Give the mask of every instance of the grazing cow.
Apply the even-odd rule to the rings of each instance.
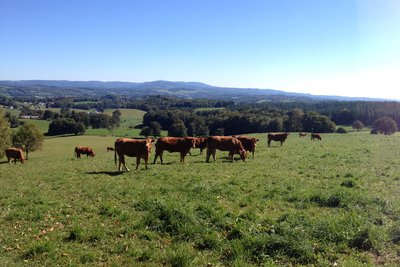
[[[236,137],[242,144],[245,150],[251,152],[252,154],[252,158],[254,159],[255,150],[256,148],[256,144],[259,140],[259,139],[246,136],[234,136],[232,137]]]
[[[307,136],[307,133],[299,132],[299,137],[301,138]]]
[[[131,157],[136,157],[136,171],[140,163],[140,159],[144,159],[145,163],[145,167],[147,170],[147,165],[149,157],[151,152],[152,144],[155,140],[151,138],[142,139],[120,138],[115,141],[115,150],[114,154],[115,164],[117,164],[117,153],[118,155],[119,163],[118,170],[122,172],[121,163],[127,171],[130,171],[128,167],[126,166],[125,161],[125,155]]]
[[[81,154],[86,154],[88,158],[88,156],[94,157],[95,155],[95,154],[92,148],[87,146],[76,146],[75,149],[75,154],[77,158],[81,158]]]
[[[276,141],[281,143],[281,147],[287,138],[289,134],[290,133],[269,133],[268,136],[268,146],[270,146],[271,141]]]
[[[212,154],[214,161],[215,161],[216,148],[217,149],[223,151],[229,151],[229,155],[232,155],[231,160],[233,163],[233,155],[238,153],[244,162],[247,156],[247,153],[242,144],[240,140],[234,137],[230,136],[211,136],[207,138],[207,153],[206,162],[209,162],[209,159]]]
[[[320,135],[321,134],[315,133],[311,133],[311,140],[312,140],[316,139],[321,141],[322,139]]]
[[[112,147],[107,147],[107,152],[110,151],[114,151],[114,148]]]
[[[25,159],[23,155],[23,153],[21,149],[15,148],[9,148],[5,150],[5,153],[9,164],[11,165],[11,159],[14,159],[14,162],[16,165],[17,161],[20,161],[22,165],[23,164]]]
[[[201,137],[187,137],[185,138],[194,140],[194,148],[199,148],[200,150],[200,155],[204,154],[203,153],[203,150],[206,149],[207,145],[206,140],[208,139]],[[190,150],[188,153],[191,155]]]
[[[175,137],[160,137],[155,144],[156,150],[154,159],[153,164],[157,163],[156,162],[157,157],[160,157],[161,163],[162,164],[163,164],[163,160],[162,156],[164,151],[165,150],[171,153],[172,152],[180,152],[180,162],[184,162],[185,157],[187,153],[191,150],[190,149],[195,147],[195,143],[193,139],[189,138]]]

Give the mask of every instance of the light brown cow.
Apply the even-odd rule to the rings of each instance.
[[[145,168],[147,169],[148,160],[151,154],[152,144],[155,140],[151,138],[142,139],[120,138],[115,141],[115,152],[114,154],[115,164],[117,164],[117,153],[119,161],[118,171],[122,171],[121,165],[123,165],[126,170],[130,171],[125,162],[125,155],[131,157],[136,157],[136,171],[140,163],[140,159],[144,158],[145,164]]]
[[[271,141],[276,141],[281,143],[281,147],[287,138],[289,134],[290,133],[269,133],[267,137],[267,142],[269,147],[271,143]]]
[[[236,138],[231,136],[211,136],[207,138],[207,153],[206,162],[209,162],[209,159],[212,154],[214,161],[215,161],[216,148],[217,149],[223,151],[229,151],[229,154],[232,155],[231,160],[233,163],[233,155],[238,153],[244,162],[247,156],[247,153],[239,139]]]
[[[316,139],[321,141],[322,139],[323,138],[319,135],[321,134],[315,133],[311,133],[311,140],[312,140]]]
[[[248,151],[252,153],[252,157],[254,160],[255,154],[256,144],[259,140],[259,139],[251,137],[240,135],[242,136],[232,136],[235,137],[242,143],[243,147],[246,151]]]
[[[16,164],[18,160],[19,161],[23,164],[25,159],[23,155],[23,153],[21,149],[15,148],[9,148],[5,150],[5,153],[9,164],[11,165],[11,159],[14,159],[14,163]]]
[[[163,158],[162,158],[164,150],[165,150],[169,152],[179,152],[180,154],[180,162],[184,162],[185,157],[187,153],[191,150],[190,149],[195,147],[195,145],[194,140],[190,138],[174,137],[162,137],[157,140],[157,142],[155,145],[156,149],[153,164],[157,163],[156,162],[157,157],[160,157],[161,163],[162,165],[163,163]]]
[[[92,148],[87,146],[76,146],[75,149],[75,154],[77,158],[81,158],[81,154],[86,154],[88,158],[88,156],[94,157],[95,155],[95,154]]]
[[[204,154],[203,153],[203,150],[206,149],[207,145],[206,140],[208,139],[201,137],[187,137],[185,138],[194,140],[194,148],[199,148],[200,150],[200,155]],[[191,155],[190,150],[188,153]]]
[[[301,132],[299,132],[299,137],[301,138],[307,136],[307,133]]]

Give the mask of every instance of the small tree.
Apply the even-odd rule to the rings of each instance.
[[[161,136],[161,126],[158,122],[154,121],[150,123],[150,128],[152,132],[152,134],[156,139],[159,136]]]
[[[187,135],[187,129],[183,122],[181,121],[176,123],[171,126],[168,132],[168,136],[177,137],[186,137]]]
[[[31,124],[26,124],[22,126],[21,126],[13,137],[13,142],[14,146],[22,148],[26,153],[26,159],[28,159],[29,152],[32,152],[41,149],[43,144],[44,136],[43,134],[37,125]]]
[[[140,133],[139,134],[139,135],[144,136],[147,138],[149,136],[153,134],[152,129],[150,127],[146,126],[144,127],[143,127]]]
[[[2,158],[4,156],[5,150],[11,146],[11,131],[9,125],[9,124],[3,116],[0,116],[0,158]]]
[[[396,132],[397,130],[397,124],[391,117],[385,116],[384,116],[375,121],[375,126],[378,131],[386,135],[390,135]]]
[[[354,129],[357,131],[361,130],[363,127],[364,129],[364,127],[363,123],[359,120],[357,120],[353,122],[352,127]]]

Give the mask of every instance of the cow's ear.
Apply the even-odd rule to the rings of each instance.
[[[155,142],[156,140],[155,139],[151,139],[151,143]]]
[[[257,139],[256,139],[257,142],[261,140]]]

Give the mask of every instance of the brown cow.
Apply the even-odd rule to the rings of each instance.
[[[110,151],[114,151],[114,148],[112,147],[107,147],[107,152]]]
[[[75,154],[77,158],[81,158],[81,154],[86,154],[88,158],[88,156],[94,157],[95,155],[95,154],[92,148],[87,146],[76,146],[75,149]]]
[[[268,137],[268,146],[270,146],[271,141],[276,141],[281,143],[281,147],[287,138],[289,134],[290,133],[269,133],[267,137]]]
[[[187,153],[191,150],[190,149],[195,147],[195,143],[193,139],[189,138],[175,137],[160,137],[155,145],[156,149],[155,155],[153,163],[154,165],[156,162],[157,157],[159,156],[161,161],[161,164],[163,164],[163,160],[162,156],[164,151],[165,150],[169,152],[180,152],[180,162],[184,162],[185,157]]]
[[[136,171],[140,163],[140,159],[143,158],[145,162],[145,166],[147,170],[147,165],[149,157],[151,152],[152,144],[155,140],[151,138],[142,139],[120,138],[115,141],[115,150],[114,154],[115,164],[117,164],[117,155],[118,153],[119,163],[118,170],[122,172],[121,163],[127,171],[130,171],[128,167],[126,166],[125,161],[125,155],[132,157],[136,157]]]
[[[247,156],[247,153],[242,144],[237,138],[230,136],[211,136],[207,138],[207,153],[206,162],[209,162],[209,159],[212,154],[214,161],[215,161],[216,148],[217,149],[223,151],[229,151],[229,154],[232,155],[231,160],[233,163],[233,155],[238,153],[244,162]]]
[[[206,149],[207,145],[206,140],[208,139],[201,137],[187,137],[185,138],[194,140],[194,148],[199,148],[200,150],[200,155],[204,154],[203,153],[203,150]],[[188,153],[191,155],[190,150]]]
[[[321,134],[315,133],[311,133],[311,140],[312,140],[316,139],[321,141],[322,139],[323,138],[319,135]]]
[[[299,137],[301,138],[306,136],[307,134],[308,133],[299,132]]]
[[[255,150],[256,148],[256,144],[259,140],[259,139],[246,136],[234,136],[232,137],[236,137],[242,144],[245,150],[251,152],[252,154],[252,158],[254,159]]]
[[[15,164],[19,161],[23,164],[25,159],[23,155],[23,153],[21,149],[15,148],[9,148],[5,150],[5,153],[9,164],[11,165],[11,159],[14,159]]]

